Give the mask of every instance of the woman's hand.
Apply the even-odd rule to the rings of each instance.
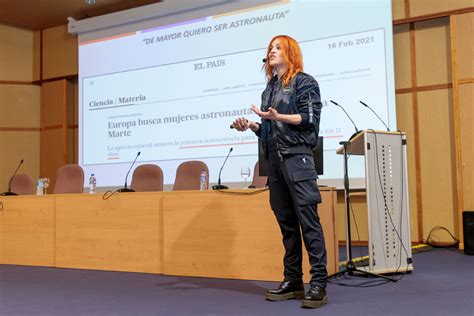
[[[294,125],[298,125],[300,124],[302,119],[300,114],[281,114],[276,110],[271,107],[268,108],[268,111],[261,111],[257,106],[253,105],[252,104],[251,109],[255,114],[256,114],[263,119],[270,120],[279,121],[290,124]]]
[[[253,105],[251,107],[252,111],[260,117],[267,120],[273,120],[278,121],[281,119],[281,115],[276,110],[271,107],[268,108],[268,111],[261,111],[257,106]]]
[[[235,120],[234,119],[232,126],[239,131],[244,131],[248,129],[250,129],[255,132],[259,130],[260,126],[259,124],[242,117]]]
[[[241,131],[245,131],[250,128],[253,122],[250,121],[245,118],[241,117],[234,120],[232,125],[236,130]]]

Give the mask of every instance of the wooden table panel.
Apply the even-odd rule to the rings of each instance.
[[[144,193],[129,193],[125,194],[116,194],[107,200],[103,200],[101,194],[91,195],[71,195],[57,196],[56,243],[56,266],[58,267],[155,273],[162,273],[160,248],[162,243],[160,230],[162,226],[160,212],[161,195],[157,193],[150,194]]]
[[[156,273],[175,275],[280,281],[283,277],[283,249],[281,233],[274,215],[269,206],[268,191],[256,194],[245,194],[257,191],[239,190],[237,195],[212,191],[185,191],[116,194],[104,201],[101,194],[93,195],[83,194],[13,197],[2,197],[0,207],[0,263],[120,271]],[[338,252],[336,230],[336,195],[333,189],[322,190],[323,204],[319,204],[319,213],[325,234],[328,257],[328,273],[336,272],[338,261]],[[308,259],[304,250],[304,263],[305,281],[309,279]]]
[[[275,217],[269,206],[268,191],[260,194],[248,195],[213,192],[189,192],[178,195],[167,195],[164,200],[164,243],[163,247],[164,255],[164,274],[243,279],[248,279],[282,281],[283,276],[283,248],[281,234]],[[326,202],[319,210],[326,235],[326,245],[328,252],[328,269],[330,273],[336,272],[338,259],[337,244],[335,237],[335,223],[326,221],[334,219],[335,209],[334,205],[335,191],[322,191],[323,198]],[[309,268],[307,256],[305,254],[303,270],[305,274],[305,280],[309,280]]]
[[[7,264],[29,265],[40,266],[54,266],[54,224],[55,198],[51,196],[11,196],[9,197],[0,197],[0,231],[1,235],[0,242],[0,263]]]

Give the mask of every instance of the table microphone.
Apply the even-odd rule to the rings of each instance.
[[[390,133],[390,129],[389,128],[385,123],[377,114],[370,106],[365,103],[361,101],[359,101],[360,103],[371,110],[375,115],[382,123],[386,128],[388,132],[389,131]]]
[[[18,165],[12,176],[9,181],[8,186],[8,191],[6,192],[1,193],[0,195],[5,196],[14,196],[19,194],[12,192],[11,191],[11,183],[13,179],[16,175],[21,165],[23,164],[24,160],[22,159]]]
[[[135,190],[127,188],[127,182],[128,176],[138,157],[140,156],[141,152],[138,152],[131,166],[126,175],[125,181],[124,188],[119,189],[118,192],[135,192]]]
[[[230,155],[230,154],[233,150],[232,146],[229,150],[229,151],[219,172],[218,183],[217,185],[213,185],[212,188],[213,190],[217,190],[228,189],[228,187],[224,185],[221,185],[221,173],[225,164],[227,160]]]

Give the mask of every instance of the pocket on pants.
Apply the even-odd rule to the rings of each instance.
[[[320,203],[321,199],[318,187],[317,186],[317,174],[315,170],[308,170],[302,171],[294,172],[291,176],[295,192],[296,203],[299,205],[304,205]]]

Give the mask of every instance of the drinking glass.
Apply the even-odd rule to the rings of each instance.
[[[247,165],[247,167],[242,167],[241,170],[241,175],[244,179],[246,188],[247,186],[247,178],[250,177],[250,169]]]
[[[42,179],[43,183],[44,191],[45,196],[47,194],[47,190],[49,186],[50,182],[50,179],[48,178],[44,178]]]

